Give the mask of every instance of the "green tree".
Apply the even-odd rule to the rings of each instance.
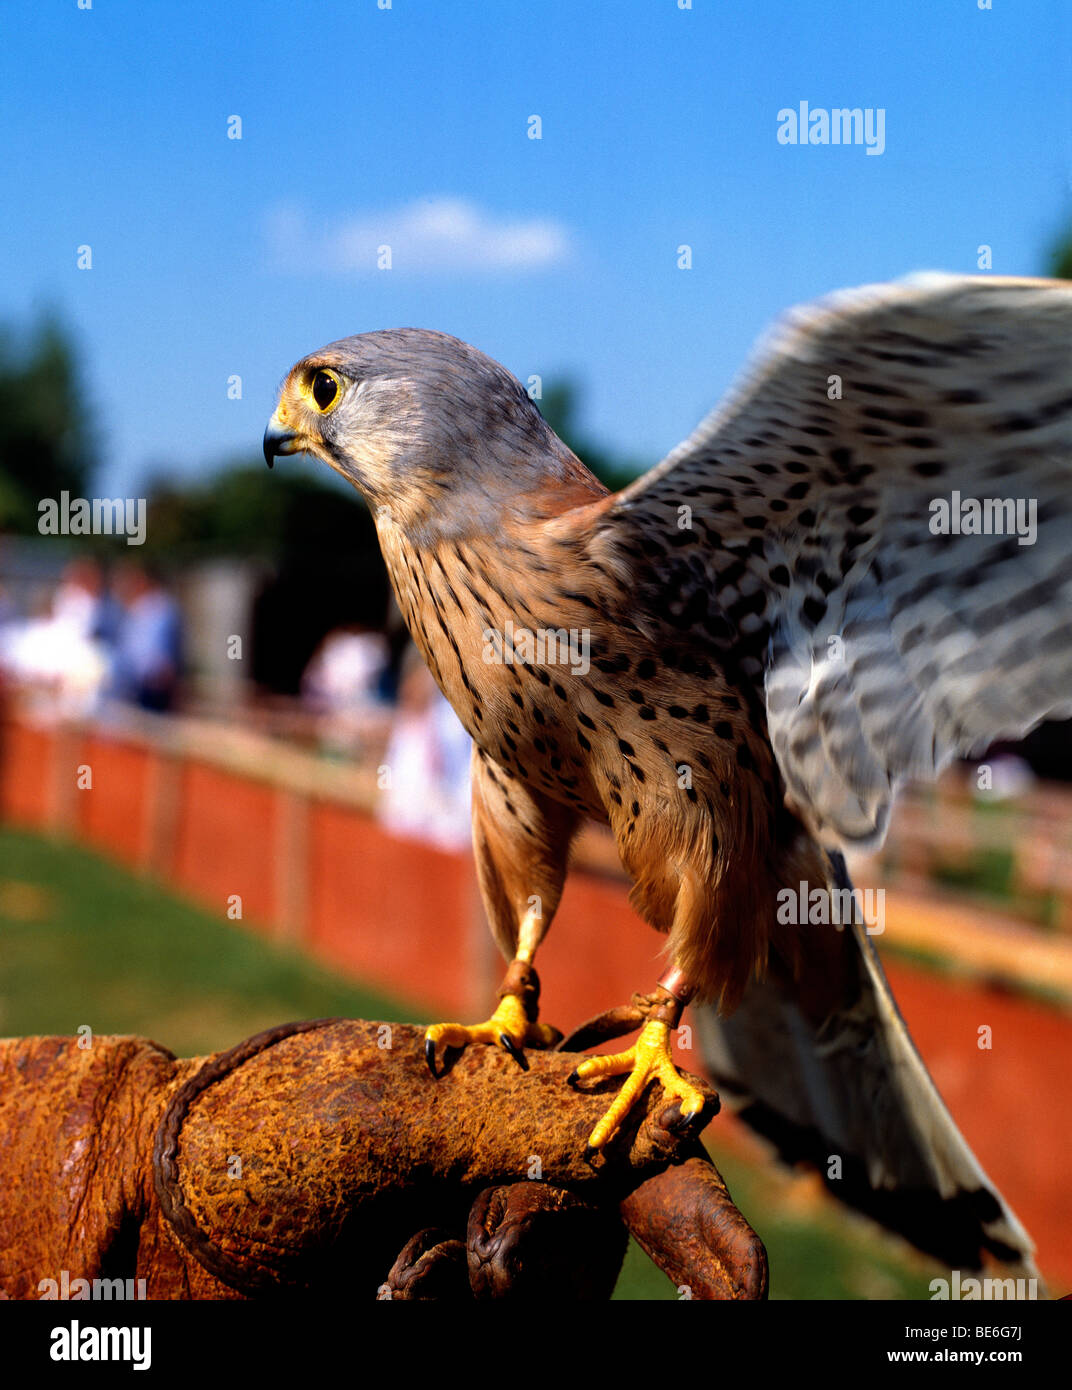
[[[53,317],[43,317],[22,333],[9,325],[0,327],[0,526],[23,532],[36,531],[39,501],[66,489],[75,495],[83,495],[95,464],[93,429],[77,354],[69,335]]]

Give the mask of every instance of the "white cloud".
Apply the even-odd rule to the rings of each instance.
[[[361,213],[350,217],[314,219],[298,207],[277,208],[270,219],[269,240],[274,261],[280,269],[337,274],[376,273],[380,247],[390,246],[393,269],[401,271],[486,273],[535,271],[562,262],[571,250],[571,239],[565,226],[553,218],[500,216],[459,197],[430,197],[378,213]]]

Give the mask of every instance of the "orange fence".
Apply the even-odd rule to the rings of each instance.
[[[150,721],[137,729],[46,728],[12,716],[0,729],[0,815],[10,823],[77,838],[138,871],[159,877],[226,919],[228,904],[239,896],[246,926],[299,946],[344,973],[449,1017],[485,1017],[501,967],[485,930],[470,859],[390,836],[375,822],[373,779],[357,770],[331,765],[255,736],[188,721]],[[899,1004],[936,1082],[977,1153],[1038,1241],[1041,1267],[1054,1280],[1072,1286],[1072,1199],[1063,1174],[1072,1141],[1072,1110],[1068,1105],[1067,1059],[1072,1053],[1072,1013],[1022,992],[992,952],[982,977],[973,964],[976,944],[1005,931],[964,910],[959,928],[942,919],[944,905],[892,890],[887,901],[887,933],[879,941]],[[540,965],[546,1018],[565,1028],[651,984],[659,968],[662,940],[635,917],[607,841],[593,832],[583,843]],[[917,951],[933,914],[935,945],[964,967],[959,977],[939,974],[890,953],[900,937]],[[1069,939],[1061,932],[1037,968],[1072,982]],[[978,1029],[992,1028],[993,1050],[979,1053]],[[732,1120],[717,1120],[721,1138],[735,1133]]]

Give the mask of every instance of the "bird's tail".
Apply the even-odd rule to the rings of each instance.
[[[793,982],[773,975],[750,986],[736,1012],[724,1018],[711,1007],[697,1009],[697,1035],[705,1065],[724,1096],[752,1128],[774,1143],[786,1161],[815,1164],[833,1195],[870,1215],[953,1269],[979,1269],[986,1253],[1019,1277],[1037,1278],[1030,1237],[981,1166],[948,1112],[912,1041],[862,921],[843,929],[843,985],[837,1007],[810,1017]],[[851,887],[841,855],[831,855],[835,887]]]

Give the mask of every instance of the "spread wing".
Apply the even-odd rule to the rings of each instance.
[[[789,795],[817,831],[825,827],[847,841],[868,841],[883,834],[894,789],[903,778],[933,776],[949,759],[1025,733],[1044,718],[1072,715],[1072,286],[1063,282],[927,275],[840,294],[790,313],[761,345],[743,379],[714,413],[660,465],[616,497],[599,529],[616,562],[634,579],[638,595],[679,626],[691,626],[719,644],[765,701],[770,735]]]

